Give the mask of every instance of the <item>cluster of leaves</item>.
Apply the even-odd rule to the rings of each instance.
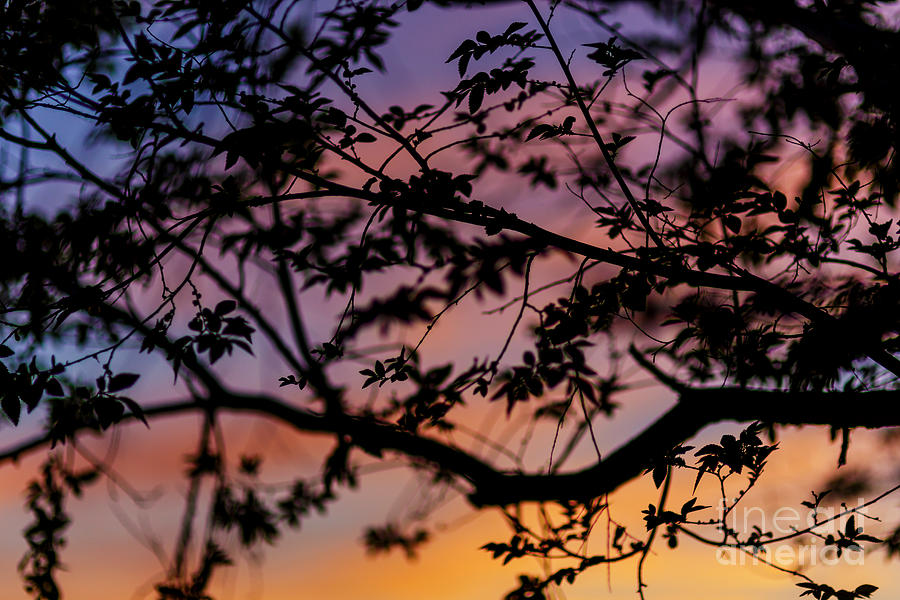
[[[526,142],[536,138],[544,140],[563,135],[572,133],[572,127],[576,121],[575,116],[569,116],[564,119],[562,124],[558,126],[546,123],[539,124],[533,128],[526,138]]]
[[[667,526],[667,534],[663,537],[666,537],[668,546],[673,549],[677,547],[677,540],[676,533],[678,525],[686,523],[690,521],[690,517],[693,512],[701,511],[710,507],[696,504],[698,498],[692,498],[683,504],[678,512],[667,510],[659,510],[652,504],[648,505],[647,509],[643,511],[645,524],[647,531],[651,531],[663,525]]]
[[[330,491],[315,488],[302,480],[295,481],[287,493],[273,498],[263,497],[255,488],[254,482],[258,465],[258,459],[242,457],[242,470],[250,478],[241,485],[224,485],[217,488],[213,505],[214,523],[217,529],[227,531],[236,530],[243,546],[252,547],[262,542],[273,544],[280,534],[283,524],[296,529],[300,527],[303,518],[313,511],[324,513],[328,502],[335,497]],[[214,461],[205,467],[205,472],[217,471],[220,467]]]
[[[525,90],[528,83],[528,72],[536,64],[531,58],[522,58],[517,60],[507,59],[501,67],[493,69],[488,72],[480,72],[467,79],[461,80],[457,87],[450,93],[458,106],[468,97],[468,113],[475,114],[481,107],[485,96],[508,90],[514,82],[520,89]]]
[[[403,129],[409,121],[420,121],[429,115],[429,111],[435,107],[429,104],[420,104],[408,112],[401,106],[397,105],[393,105],[388,108],[388,112],[381,116],[382,120],[390,124],[399,131]]]
[[[670,473],[670,467],[674,467],[683,468],[687,467],[687,463],[683,455],[695,448],[692,446],[679,445],[662,455],[655,458],[644,473],[652,473],[652,478],[656,488],[660,488]]]
[[[28,549],[19,564],[19,569],[23,574],[26,590],[41,600],[59,600],[61,594],[56,579],[56,572],[62,568],[59,557],[60,550],[66,545],[64,534],[70,523],[70,518],[65,509],[66,495],[70,493],[76,497],[80,496],[84,485],[89,484],[97,478],[98,472],[92,469],[76,472],[67,469],[57,457],[52,455],[42,466],[40,478],[28,483],[26,506],[34,521],[26,527],[24,534]]]
[[[490,552],[495,559],[503,558],[503,565],[525,556],[548,557],[554,554],[576,560],[576,566],[557,570],[541,583],[542,588],[552,583],[558,584],[565,580],[570,583],[582,572],[593,566],[604,563],[610,556],[587,553],[587,542],[598,520],[608,513],[609,505],[599,499],[584,503],[570,502],[562,504],[559,522],[553,522],[545,515],[548,534],[540,535],[526,525],[520,518],[507,512],[506,516],[515,531],[507,543],[492,542],[484,545],[482,549]],[[617,524],[610,541],[610,546],[620,558],[639,552],[643,546],[642,542],[636,540],[631,542],[628,548],[624,546],[627,536],[626,529]]]
[[[384,64],[376,49],[390,39],[390,30],[400,24],[392,18],[401,10],[401,5],[385,6],[367,3],[346,5],[338,3],[334,8],[325,12],[324,17],[333,23],[330,29],[334,36],[320,35],[309,46],[309,51],[316,54],[321,62],[321,70],[325,71],[338,67],[342,67],[365,59],[367,63],[380,70],[384,69]]]
[[[861,598],[868,598],[879,588],[870,584],[864,584],[859,586],[853,590],[836,590],[830,586],[823,584],[818,584],[810,582],[802,582],[795,585],[806,590],[800,596],[811,596],[817,600],[827,600],[832,597],[838,600],[855,600]]]
[[[212,310],[205,308],[200,308],[193,319],[188,324],[188,328],[197,333],[183,336],[175,341],[169,350],[176,376],[185,357],[193,359],[197,354],[208,353],[210,364],[213,364],[226,354],[231,355],[235,346],[252,355],[251,341],[254,329],[243,316],[227,316],[235,310],[237,303],[233,300],[223,300]]]
[[[486,31],[480,31],[476,34],[475,39],[465,39],[446,61],[448,63],[458,59],[458,68],[460,79],[465,75],[470,59],[479,60],[483,55],[488,53],[492,54],[502,47],[508,46],[521,49],[533,47],[543,36],[535,30],[530,30],[523,33],[517,33],[528,24],[524,22],[512,22],[502,34],[492,35]]]
[[[49,370],[41,370],[36,363],[36,357],[29,364],[21,363],[15,371],[10,372],[6,365],[0,362],[0,407],[5,415],[13,425],[17,425],[19,421],[23,403],[29,414],[36,408],[44,394],[51,396],[62,396],[64,392],[61,383],[55,376],[65,372],[63,367],[54,363]],[[8,346],[0,345],[0,358],[9,358],[15,354]]]
[[[759,478],[770,454],[777,449],[778,444],[764,445],[759,436],[760,432],[764,430],[764,424],[758,423],[746,428],[737,438],[728,434],[722,436],[719,444],[709,444],[696,451],[696,456],[700,457],[698,473],[694,485],[694,490],[705,473],[711,473],[720,478],[726,478],[732,474],[740,474],[746,469],[748,478],[752,484]]]
[[[370,554],[386,553],[396,548],[402,550],[410,560],[415,558],[419,547],[428,541],[429,537],[427,530],[419,528],[407,534],[400,531],[395,524],[388,524],[381,527],[368,527],[364,535],[364,543]]]
[[[65,372],[65,367],[53,358],[51,367],[46,370],[39,369],[34,356],[28,365],[20,364],[16,371],[10,372],[0,362],[0,371],[4,385],[0,404],[7,418],[15,425],[20,421],[22,403],[29,413],[35,409],[45,394],[49,397],[51,412],[50,438],[54,443],[70,438],[74,431],[83,427],[104,430],[123,419],[127,408],[132,416],[147,424],[141,406],[131,398],[118,394],[134,385],[139,378],[139,374],[129,373],[114,374],[108,371],[96,379],[96,387],[74,386],[67,393],[57,377]],[[10,356],[13,352],[5,346],[0,346],[0,352]]]
[[[213,573],[216,568],[233,564],[232,560],[228,556],[220,547],[210,540],[205,547],[198,570],[190,580],[181,584],[170,584],[164,583],[156,585],[156,590],[160,596],[160,600],[210,600],[211,597],[205,594],[208,584]]]
[[[599,332],[607,332],[622,309],[644,308],[650,288],[645,278],[625,271],[611,280],[595,284],[589,289],[582,285],[575,286],[569,298],[561,298],[540,310],[540,324],[534,329],[537,340],[536,352],[527,351],[523,355],[523,365],[514,367],[502,375],[503,383],[493,395],[494,400],[505,396],[508,413],[519,402],[544,395],[545,391],[556,387],[564,381],[567,385],[566,397],[571,398],[576,394],[607,415],[611,415],[615,407],[612,394],[623,389],[614,379],[602,379],[587,363],[584,352],[594,344],[588,339]]]
[[[825,539],[825,544],[835,546],[838,558],[846,550],[862,551],[863,549],[859,542],[881,543],[884,540],[863,533],[863,527],[856,527],[855,516],[850,516],[847,520],[843,531],[838,531],[838,536],[836,537],[832,534],[828,534]]]
[[[378,383],[380,387],[387,383],[391,383],[401,381],[405,381],[409,379],[409,374],[412,369],[404,357],[405,349],[403,349],[398,357],[388,359],[383,363],[380,361],[376,361],[373,369],[365,369],[358,372],[366,377],[362,387],[364,389],[370,385]]]
[[[235,497],[231,489],[226,487],[219,490],[216,497],[214,513],[217,525],[226,530],[236,528],[239,534],[241,543],[246,546],[252,546],[261,541],[272,543],[279,534],[279,530],[277,526],[276,515],[262,502],[252,488],[245,488],[241,497]]]
[[[584,503],[569,502],[561,504],[561,520],[556,524],[550,518],[544,511],[544,525],[547,531],[543,534],[538,534],[527,526],[518,518],[510,513],[506,514],[515,532],[507,543],[492,542],[481,547],[498,559],[502,557],[505,564],[524,556],[566,558],[570,565],[549,571],[543,578],[520,574],[519,586],[504,596],[508,600],[530,600],[547,597],[546,593],[565,583],[572,584],[580,574],[593,567],[640,554],[645,548],[645,543],[629,535],[624,526],[610,521],[614,528],[610,535],[608,546],[610,554],[592,554],[587,552],[588,539],[600,519],[608,516],[609,506],[598,499]]]
[[[628,63],[635,60],[640,60],[644,58],[640,53],[630,48],[624,48],[616,44],[617,38],[612,36],[606,43],[601,42],[586,44],[583,45],[595,49],[587,55],[588,58],[597,63],[606,69],[602,75],[605,77],[610,77],[614,75]]]
[[[381,387],[387,383],[408,382],[412,387],[409,393],[394,397],[389,405],[382,412],[382,417],[395,419],[398,426],[406,431],[415,432],[422,426],[435,427],[446,430],[453,429],[453,424],[444,419],[454,406],[463,403],[462,389],[468,380],[468,373],[463,373],[448,381],[453,369],[453,364],[438,366],[425,371],[420,368],[417,354],[406,355],[406,349],[402,348],[399,356],[376,362],[374,368],[360,371],[366,378],[363,388],[376,383]],[[477,365],[473,370],[482,371]]]

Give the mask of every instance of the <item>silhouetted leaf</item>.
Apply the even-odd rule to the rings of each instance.
[[[123,373],[111,377],[107,389],[108,393],[115,393],[131,387],[136,383],[140,376],[139,374],[129,373]]]

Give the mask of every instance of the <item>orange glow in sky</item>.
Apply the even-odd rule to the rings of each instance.
[[[398,468],[364,474],[357,490],[338,489],[339,498],[324,515],[311,515],[297,531],[286,530],[276,544],[250,553],[239,550],[236,535],[231,540],[235,565],[218,571],[211,590],[218,600],[244,599],[275,600],[499,600],[515,586],[519,573],[546,574],[560,567],[524,557],[504,566],[480,547],[487,542],[509,540],[510,531],[497,509],[474,513],[463,497],[451,494],[441,509],[424,521],[434,537],[412,561],[398,553],[370,556],[360,542],[364,528],[404,514],[424,488],[410,469]],[[67,568],[60,578],[66,600],[153,599],[153,584],[161,580],[176,538],[186,493],[184,457],[194,451],[200,420],[182,417],[156,420],[150,432],[135,423],[120,428],[113,480],[89,486],[84,498],[69,500],[73,521],[61,559]],[[746,558],[743,565],[720,564],[713,548],[683,537],[675,551],[658,539],[646,564],[647,596],[651,600],[797,598],[796,579]],[[500,27],[523,13],[519,5],[493,9],[479,9],[477,26],[463,19],[437,34],[423,24],[435,15],[424,9],[410,18],[424,26],[402,29],[398,46],[422,48],[421,64],[384,53],[392,71],[368,90],[384,104],[418,102],[423,94],[453,87],[454,66],[442,64],[460,39],[480,28]],[[834,472],[839,449],[823,428],[786,430],[758,489],[749,494],[741,508],[753,507],[768,518],[783,506],[802,510],[800,504]],[[224,418],[229,464],[245,453],[264,457],[260,480],[278,486],[299,475],[314,476],[333,442],[323,436],[305,435],[254,417]],[[493,296],[481,304],[463,304],[435,327],[423,348],[426,361],[455,363],[459,368],[499,350],[516,310],[485,314],[505,300]],[[0,470],[0,600],[26,600],[16,565],[26,548],[20,532],[30,520],[24,509],[24,491],[42,459],[40,451]],[[592,214],[563,190],[540,194],[549,201],[544,206],[499,184],[485,191],[489,201],[514,207],[551,230],[591,241]],[[599,422],[596,429],[600,451],[608,453],[662,413],[673,402],[672,394],[656,387],[640,389],[623,397],[623,405],[614,422]],[[609,567],[596,567],[554,593],[559,600],[636,599],[635,559]],[[877,598],[900,598],[900,579],[881,553],[870,553],[861,565],[844,561],[831,568],[816,565],[811,572],[836,587],[872,583],[880,588]],[[643,535],[641,510],[658,502],[658,491],[647,476],[624,487],[610,497],[612,516],[636,535]],[[224,359],[230,376],[246,387],[277,394],[278,365],[271,365],[260,352],[252,362],[240,358]],[[509,426],[499,405],[480,399],[464,410],[464,425],[485,435],[498,434]],[[856,432],[846,472],[858,467],[883,448],[878,433]],[[549,423],[537,430],[526,457],[536,468],[549,456],[555,426]],[[555,255],[535,267],[542,281],[569,275],[577,266]],[[343,306],[311,297],[309,304],[319,327],[330,327]],[[670,498],[675,509],[692,497],[694,471],[678,473]],[[165,373],[141,389],[154,398],[170,397],[171,373]],[[738,433],[742,426],[729,422],[703,431],[694,445],[715,441],[724,433]],[[584,23],[563,21],[561,43],[581,44]],[[710,72],[709,95],[717,94],[734,84],[715,64]],[[871,509],[871,515],[897,519],[897,500],[891,496]],[[80,439],[90,453],[103,457],[110,447],[110,437]],[[391,331],[391,340],[414,346],[422,327]],[[586,441],[573,458],[572,469],[594,460],[592,447]],[[707,479],[697,490],[700,505],[715,501],[716,490]],[[788,170],[780,174],[779,185],[796,186],[799,175]],[[606,542],[603,519],[593,541],[598,553]],[[464,447],[478,444],[462,430],[453,439]],[[538,304],[555,299],[561,292],[554,290],[535,296]],[[524,348],[516,336],[508,354],[514,358]],[[447,68],[424,73],[423,65],[440,64]],[[60,452],[84,463],[71,449],[60,448]],[[207,516],[201,511],[196,520],[201,528]],[[495,422],[485,417],[490,411],[501,415]],[[129,497],[128,491],[137,491],[139,502]],[[522,290],[506,290],[510,299]],[[385,150],[373,143],[372,152]]]

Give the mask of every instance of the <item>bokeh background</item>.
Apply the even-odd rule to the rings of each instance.
[[[308,516],[298,531],[287,530],[275,545],[236,554],[234,566],[218,572],[212,589],[217,598],[283,600],[302,598],[342,600],[498,599],[515,586],[518,573],[547,573],[551,566],[528,558],[503,566],[480,547],[487,542],[507,540],[510,532],[497,510],[474,512],[459,494],[435,501],[422,477],[397,463],[362,469],[360,484],[355,490],[344,490],[325,515]],[[94,485],[69,505],[73,520],[62,557],[66,570],[60,578],[67,600],[153,597],[153,587],[165,574],[165,559],[171,554],[186,495],[185,456],[194,452],[201,421],[193,416],[155,420],[150,431],[138,424],[122,425],[113,436],[83,439],[83,451],[97,457],[115,456],[112,479]],[[364,80],[362,92],[377,108],[437,101],[437,91],[451,89],[457,81],[455,65],[444,62],[461,40],[481,29],[498,31],[514,20],[528,20],[527,7],[513,2],[498,7],[442,9],[427,6],[408,16],[382,54],[388,73]],[[711,548],[683,538],[675,551],[658,542],[647,564],[648,597],[656,600],[797,598],[794,579],[762,564],[721,565]],[[757,508],[750,518],[771,518],[779,507],[801,508],[811,490],[822,490],[834,474],[840,449],[822,428],[783,429],[762,484],[745,499],[744,509]],[[243,416],[224,419],[230,459],[246,454],[263,457],[260,480],[275,487],[302,473],[315,474],[331,442],[322,437],[302,435],[262,419]],[[466,363],[502,341],[515,312],[485,313],[504,301],[493,297],[484,303],[464,305],[432,332],[425,347],[426,360]],[[26,549],[20,533],[29,519],[23,507],[27,482],[35,476],[44,452],[38,451],[0,469],[0,599],[27,599],[15,566]],[[488,201],[497,201],[552,230],[591,239],[591,220],[585,208],[564,194],[511,187],[499,177],[480,191]],[[369,556],[360,540],[365,526],[407,517],[424,499],[441,506],[424,520],[434,537],[413,560],[401,554]],[[596,430],[601,452],[609,452],[666,410],[675,397],[649,381],[625,395],[615,421],[598,423]],[[880,587],[877,599],[900,595],[896,566],[874,551],[861,563],[811,567],[810,574],[837,587],[871,583]],[[627,561],[607,569],[598,566],[558,593],[561,599],[636,598],[636,562]],[[145,374],[133,395],[154,402],[178,396],[167,366],[132,352],[119,357],[119,369]],[[282,373],[257,346],[257,358],[235,357],[222,360],[228,378],[249,389],[274,390]],[[898,451],[878,432],[855,432],[848,463],[841,473],[870,469],[876,456],[888,478]],[[641,531],[641,511],[659,495],[648,477],[631,483],[609,497],[614,518]],[[483,399],[469,407],[463,424],[473,431],[502,439],[522,430],[515,413],[508,422],[496,406]],[[729,98],[742,93],[740,78],[723,53],[721,62],[711,61],[701,82],[701,96]],[[560,44],[569,50],[607,38],[583,20],[562,10],[552,22]],[[310,294],[305,298],[325,339],[344,306]],[[669,26],[634,8],[615,14],[625,31]],[[16,430],[6,426],[0,433],[5,448],[38,432],[41,415],[35,415]],[[553,441],[553,426],[536,429],[527,452],[545,458]],[[788,156],[776,171],[774,184],[788,190],[806,175],[793,170]],[[887,498],[869,512],[887,523],[900,519],[895,498]],[[678,474],[672,493],[673,503],[691,498],[692,473]],[[574,266],[561,259],[540,265],[543,281],[568,274]],[[736,433],[741,426],[732,422],[704,430],[694,445],[718,440],[723,433]],[[389,332],[391,342],[415,342],[422,331],[414,328]],[[573,459],[572,467],[591,462],[591,450],[585,446]],[[708,481],[697,488],[700,499],[716,497]],[[590,77],[587,65],[575,63],[577,76]],[[594,544],[605,545],[605,533],[598,530]],[[862,501],[879,490],[861,490]],[[865,527],[877,530],[879,522],[866,520]],[[321,5],[309,2],[311,13]]]

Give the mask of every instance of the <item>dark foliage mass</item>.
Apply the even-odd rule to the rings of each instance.
[[[75,465],[50,448],[74,447],[83,433],[108,431],[135,419],[154,429],[161,415],[200,413],[205,422],[189,464],[185,517],[158,598],[206,599],[216,571],[232,563],[231,546],[269,544],[357,483],[360,465],[398,459],[430,475],[433,489],[466,497],[474,509],[498,507],[510,523],[510,538],[483,546],[505,564],[527,555],[554,559],[543,575],[522,574],[507,600],[553,597],[587,570],[630,559],[636,565],[638,595],[646,595],[643,564],[660,539],[675,549],[682,538],[748,553],[800,536],[841,552],[878,549],[900,554],[900,530],[885,522],[877,537],[864,532],[855,506],[788,536],[730,528],[725,518],[763,477],[778,431],[789,424],[823,426],[837,443],[835,466],[845,463],[853,429],[899,427],[900,278],[894,269],[900,238],[896,204],[900,190],[900,39],[891,3],[840,0],[494,1],[514,16],[502,25],[463,33],[431,65],[423,48],[396,46],[410,27],[441,32],[450,15],[477,15],[484,5],[445,0],[338,0],[324,7],[289,0],[5,0],[0,6],[0,195],[0,406],[10,432],[44,415],[45,430],[1,454],[5,462],[39,450],[49,458],[27,493],[27,553],[19,564],[25,586],[36,599],[60,598],[57,577],[72,499],[109,467],[101,462]],[[255,414],[333,441],[316,478],[300,478],[279,492],[259,484],[260,457],[226,458],[219,417],[226,413]],[[649,376],[675,403],[622,446],[608,449],[593,431],[617,417],[635,380]],[[542,422],[557,432],[536,465],[509,439],[464,439],[473,410],[526,419],[525,442]],[[413,519],[372,526],[363,539],[374,553],[398,548],[412,557],[431,536],[421,506]],[[658,491],[637,529],[612,520],[608,495],[637,477],[651,478]],[[878,589],[868,582],[846,591],[787,569],[802,594],[821,600],[867,598]],[[418,80],[435,86],[421,97],[399,88],[385,101],[399,55]],[[468,357],[448,357],[428,337],[438,327],[454,329],[471,343]],[[858,472],[854,483],[878,501],[897,489],[896,483]],[[267,386],[250,387],[235,373],[257,362],[280,372]],[[742,423],[715,444],[689,443],[704,427],[725,421]],[[678,499],[670,482],[677,471],[689,471],[696,495]],[[465,322],[465,306],[488,312],[493,328]],[[728,81],[736,87],[707,96],[708,81]],[[831,498],[851,489],[837,469]],[[202,531],[192,517],[209,510],[211,526]],[[815,515],[826,493],[802,502]],[[605,545],[585,543],[601,529],[609,533]],[[836,535],[818,532],[835,518],[842,524]],[[524,517],[523,505],[539,506],[537,520]],[[722,495],[702,497],[710,479]],[[155,361],[175,379],[161,382]]]

